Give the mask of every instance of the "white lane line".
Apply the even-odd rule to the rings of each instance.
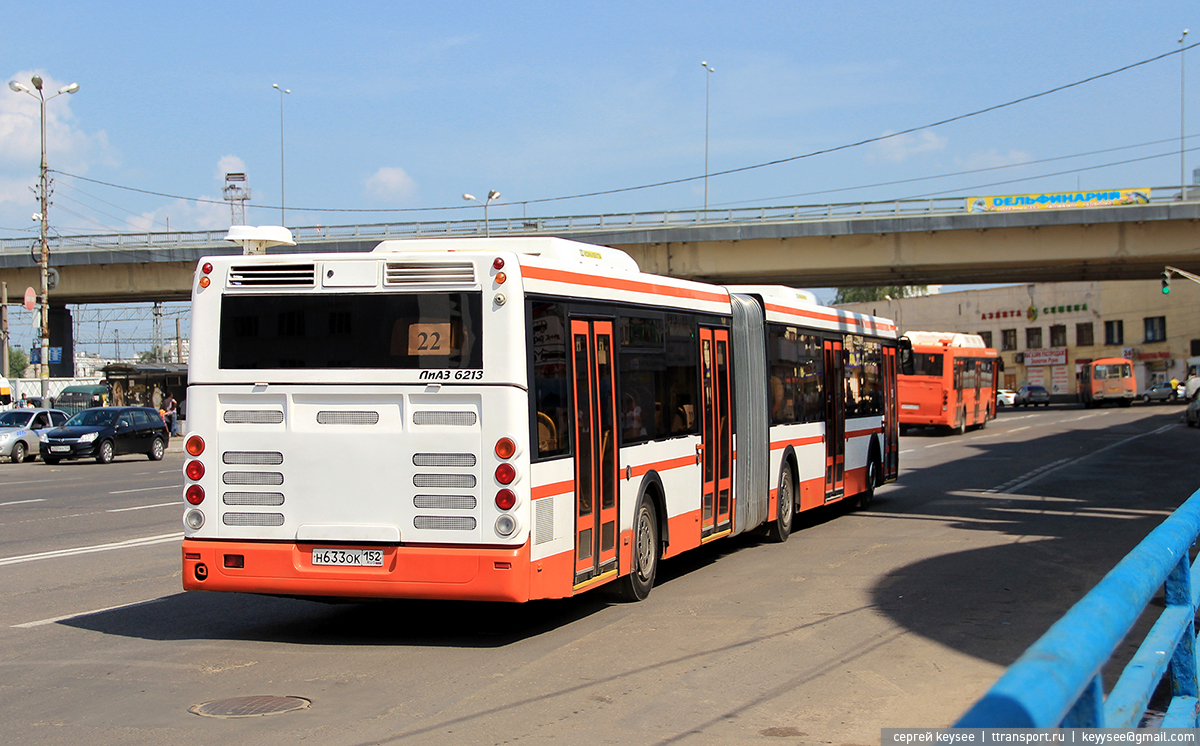
[[[27,500],[14,501],[8,502],[0,503],[0,507],[5,506],[24,504],[42,502],[46,499],[29,499]]]
[[[953,442],[942,442],[944,443],[939,443],[923,446],[927,449],[945,446],[946,445],[953,445]]]
[[[116,610],[131,608],[157,603],[166,599],[159,598],[138,602],[114,606],[73,614],[60,616],[26,623],[11,625],[14,628],[23,628],[28,629],[55,623],[61,621],[79,618]]]
[[[16,485],[39,484],[45,484],[45,480],[26,480],[22,481],[0,481],[0,486],[6,487]],[[84,478],[72,478],[68,479],[56,479],[55,483],[63,482],[84,481]]]
[[[172,501],[172,502],[149,505],[138,506],[119,509],[111,509],[104,511],[107,513],[113,513],[126,512],[146,509],[170,506],[175,506],[177,507],[181,505],[181,501]]]
[[[1032,426],[1025,426],[1023,427],[1017,428],[1007,431],[1008,433],[1012,433],[1019,432],[1025,430],[1031,429]]]
[[[902,450],[898,452],[901,454],[910,453],[915,452],[915,449],[906,449],[908,450]]]
[[[106,494],[113,495],[135,493],[139,492],[158,491],[169,489],[179,489],[182,485],[176,484],[147,488],[129,489],[127,490],[113,491]]]
[[[5,558],[0,558],[0,566],[4,566],[48,559],[121,549],[148,546],[182,540],[183,532],[176,533],[145,537],[106,544],[72,548]]]
[[[1012,493],[1029,485],[1061,469],[1078,463],[1112,449],[1148,435],[1157,435],[1176,427],[1176,424],[1169,424],[1155,430],[1132,436],[1106,446],[1074,459],[1063,459],[1044,466],[987,492]]]

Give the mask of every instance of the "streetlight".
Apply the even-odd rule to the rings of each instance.
[[[38,374],[41,381],[41,397],[46,400],[49,394],[49,382],[48,269],[49,252],[47,235],[48,231],[48,172],[46,152],[46,102],[64,94],[73,94],[79,90],[79,86],[76,82],[65,86],[47,99],[43,91],[43,80],[38,74],[30,78],[36,93],[26,86],[14,80],[9,82],[10,89],[18,93],[24,93],[38,99],[40,104],[41,153],[40,171],[39,196],[41,210],[37,217],[40,221],[40,257],[39,262],[41,301],[41,324],[40,357],[38,367]]]
[[[709,94],[711,74],[715,72],[714,68],[710,67],[706,61],[702,61],[702,65],[706,71],[706,99],[705,122],[705,169],[704,192],[704,207],[706,214],[708,209],[708,183],[709,161]]]
[[[485,214],[485,237],[490,237],[490,229],[488,219],[488,206],[490,202],[496,200],[501,196],[499,192],[495,190],[489,190],[486,201],[482,201],[470,194],[464,193],[462,196],[465,201],[474,201],[483,205]]]
[[[1184,44],[1186,37],[1189,32],[1188,29],[1184,29],[1178,42],[1181,46],[1181,148],[1180,152],[1181,162],[1181,200],[1186,200],[1187,196],[1187,189],[1185,165],[1185,72],[1184,61],[1186,48]]]
[[[893,298],[891,295],[885,295],[884,298],[889,304],[889,311],[890,313],[891,304],[895,302],[898,315],[897,324],[897,335],[902,334],[903,328],[902,307],[898,299]]]
[[[281,178],[281,216],[280,225],[285,226],[285,208],[286,200],[285,196],[284,141],[284,109],[283,100],[284,94],[290,94],[291,90],[282,88],[277,84],[273,84],[273,88],[279,90],[280,94],[280,124]]]

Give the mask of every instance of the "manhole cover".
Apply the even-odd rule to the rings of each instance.
[[[188,711],[201,716],[220,718],[238,718],[264,716],[305,709],[311,705],[311,701],[302,697],[290,696],[245,696],[213,701],[191,706]]]

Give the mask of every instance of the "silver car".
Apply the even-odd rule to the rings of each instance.
[[[55,409],[27,408],[16,408],[0,413],[0,457],[8,457],[14,464],[35,458],[39,451],[39,431],[63,425],[69,417],[66,413]]]

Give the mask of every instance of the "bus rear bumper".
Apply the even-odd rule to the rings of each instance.
[[[313,566],[312,559],[313,544],[184,539],[182,547],[183,585],[184,590],[208,590],[302,597],[359,598],[411,598],[522,602],[530,600],[529,543],[517,548],[404,546],[354,546],[323,543],[319,547],[382,549],[384,557],[382,567]]]

